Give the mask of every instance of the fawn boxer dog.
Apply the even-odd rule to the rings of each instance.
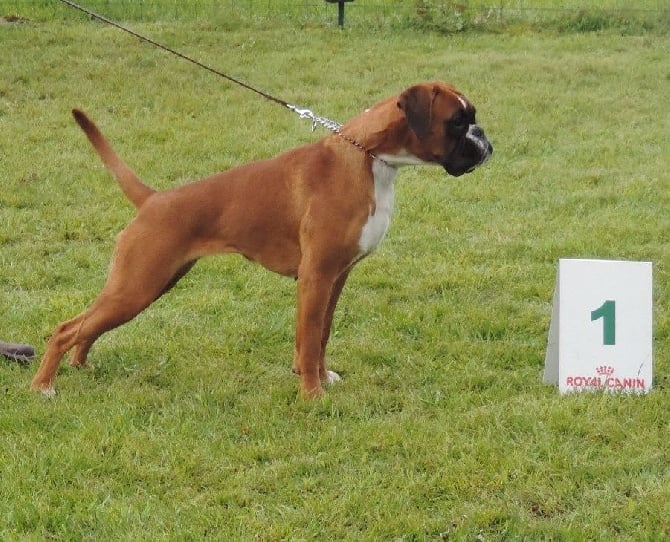
[[[326,369],[325,352],[336,304],[352,266],[374,250],[383,239],[389,226],[394,197],[394,181],[399,165],[439,164],[453,177],[470,172],[489,158],[493,148],[476,122],[474,105],[452,86],[438,81],[416,85],[371,107],[349,121],[337,133],[271,158],[243,165],[172,190],[158,192],[145,185],[113,149],[92,121],[82,111],[74,110],[73,115],[108,169],[114,174],[125,195],[137,208],[137,217],[119,234],[107,281],[95,302],[78,316],[57,326],[30,387],[49,395],[54,395],[54,379],[61,358],[71,349],[71,366],[86,366],[89,349],[100,335],[132,319],[183,277],[199,258],[216,253],[236,252],[276,273],[297,278],[297,316],[293,370],[300,375],[301,394],[308,399],[323,395],[322,384],[339,380],[338,374]]]

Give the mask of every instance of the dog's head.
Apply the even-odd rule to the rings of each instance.
[[[397,104],[404,114],[409,128],[405,150],[423,162],[440,164],[450,175],[459,176],[470,172],[489,158],[493,150],[482,129],[476,123],[474,106],[459,92],[449,85],[442,83],[429,83],[414,86],[404,91],[399,97]]]

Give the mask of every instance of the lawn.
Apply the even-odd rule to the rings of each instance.
[[[470,98],[496,151],[491,161],[473,174],[453,180],[436,168],[407,168],[398,175],[395,216],[385,243],[353,271],[339,305],[329,350],[331,367],[344,377],[321,401],[299,400],[297,378],[291,374],[295,284],[233,256],[205,259],[172,291],[134,321],[102,337],[91,352],[92,370],[59,369],[56,398],[49,400],[27,391],[36,364],[26,368],[0,360],[0,539],[9,540],[660,540],[670,536],[670,225],[669,129],[670,39],[666,32],[569,32],[518,25],[453,33],[419,31],[411,25],[354,25],[341,31],[331,24],[223,23],[196,17],[152,19],[132,20],[133,28],[277,96],[339,121],[420,80],[449,79]],[[0,25],[0,339],[33,343],[40,354],[56,324],[84,310],[102,287],[116,235],[134,213],[70,117],[71,107],[84,108],[148,185],[166,188],[324,136],[290,112],[125,34],[73,13],[40,18],[40,2],[0,2]],[[654,262],[654,390],[644,397],[591,394],[561,396],[541,379],[559,257],[608,258]]]

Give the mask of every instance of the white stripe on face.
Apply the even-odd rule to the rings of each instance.
[[[460,95],[456,95],[460,103],[463,107],[465,109],[469,108],[468,107],[468,104],[466,100],[461,96]]]

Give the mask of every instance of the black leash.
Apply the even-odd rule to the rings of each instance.
[[[315,115],[310,109],[300,108],[285,101],[262,91],[240,80],[222,72],[167,46],[134,31],[120,24],[70,0],[59,0],[63,3],[86,14],[91,17],[125,32],[141,40],[191,63],[257,94],[270,101],[287,108],[299,115],[300,119],[309,119],[312,123],[312,132],[319,124],[368,154],[374,159],[378,159],[372,152],[352,138],[341,133],[340,129],[342,125],[335,121]]]

